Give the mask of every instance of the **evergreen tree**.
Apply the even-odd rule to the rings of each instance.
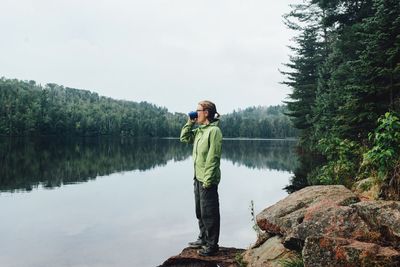
[[[300,24],[289,23],[289,27],[302,32],[296,40],[298,47],[292,50],[295,54],[288,65],[295,71],[286,74],[289,80],[287,84],[294,89],[288,107],[294,124],[301,132],[302,141],[300,150],[318,156],[317,165],[304,164],[313,167],[305,172],[302,168],[302,181],[306,172],[308,176],[308,181],[314,183],[346,183],[342,176],[349,176],[354,180],[358,173],[362,159],[362,152],[369,149],[368,136],[376,130],[378,118],[389,111],[400,112],[400,1],[390,0],[308,0],[301,8],[295,7],[289,15],[299,20]],[[313,44],[313,39],[321,60],[312,63],[312,56],[304,52],[305,44]],[[310,90],[313,94],[305,94],[303,81],[311,77],[313,84]],[[316,30],[315,38],[308,38],[311,28]],[[309,21],[304,19],[307,14],[318,14]],[[309,68],[316,70],[317,76],[310,76]],[[308,64],[301,65],[300,62],[307,60]],[[306,109],[307,103],[311,109]]]

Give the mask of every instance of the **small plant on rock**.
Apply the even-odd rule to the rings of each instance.
[[[279,262],[282,266],[283,267],[304,267],[303,259],[302,258],[301,254],[296,254],[296,255],[289,258],[286,258],[279,261]]]
[[[262,236],[263,232],[259,226],[258,225],[256,219],[256,217],[254,209],[254,202],[252,199],[250,205],[251,219],[253,223],[252,229],[256,232],[258,240],[261,236]]]
[[[247,265],[247,264],[243,259],[243,253],[239,253],[239,251],[235,256],[235,260],[238,265],[240,266],[238,267],[246,267]]]

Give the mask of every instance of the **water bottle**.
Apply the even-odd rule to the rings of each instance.
[[[197,111],[192,111],[188,113],[188,115],[192,121],[193,120],[196,119],[198,116]]]

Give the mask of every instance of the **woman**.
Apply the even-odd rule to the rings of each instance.
[[[195,171],[194,178],[194,187],[196,216],[198,220],[200,233],[197,240],[188,244],[193,248],[203,248],[197,252],[202,256],[209,256],[214,255],[218,252],[219,248],[218,244],[220,228],[220,220],[218,190],[218,185],[220,181],[220,164],[222,141],[222,132],[218,126],[219,122],[219,113],[217,112],[215,104],[209,101],[201,101],[197,107],[197,118],[193,119],[189,119],[182,129],[180,137],[181,142],[193,144],[193,155]],[[199,124],[199,128],[193,129],[195,123]]]

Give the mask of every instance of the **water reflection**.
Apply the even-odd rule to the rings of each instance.
[[[119,172],[137,170],[142,171],[167,164],[169,160],[180,161],[185,159],[191,155],[191,146],[181,144],[177,139],[119,139],[91,138],[62,140],[54,138],[38,139],[0,138],[0,191],[29,191],[41,185],[46,188],[54,188],[66,184],[86,182],[97,177]],[[297,164],[296,156],[293,149],[296,142],[290,141],[245,140],[224,140],[222,157],[239,165],[244,165],[251,168],[293,171]]]
[[[294,149],[296,144],[296,142],[292,140],[224,140],[222,157],[232,161],[234,164],[243,165],[250,168],[265,169],[293,172],[298,164],[296,154]]]
[[[152,140],[124,139],[82,139],[64,140],[47,138],[31,140],[23,139],[2,139],[0,143],[0,160],[1,165],[0,174],[0,191],[10,191],[20,189],[29,190],[40,185],[50,188],[72,183],[85,182],[98,176],[108,175],[117,172],[136,170],[144,171],[155,167],[164,165],[170,160],[178,161],[187,158],[190,154],[190,149],[176,145],[176,140],[162,140],[156,139]]]

